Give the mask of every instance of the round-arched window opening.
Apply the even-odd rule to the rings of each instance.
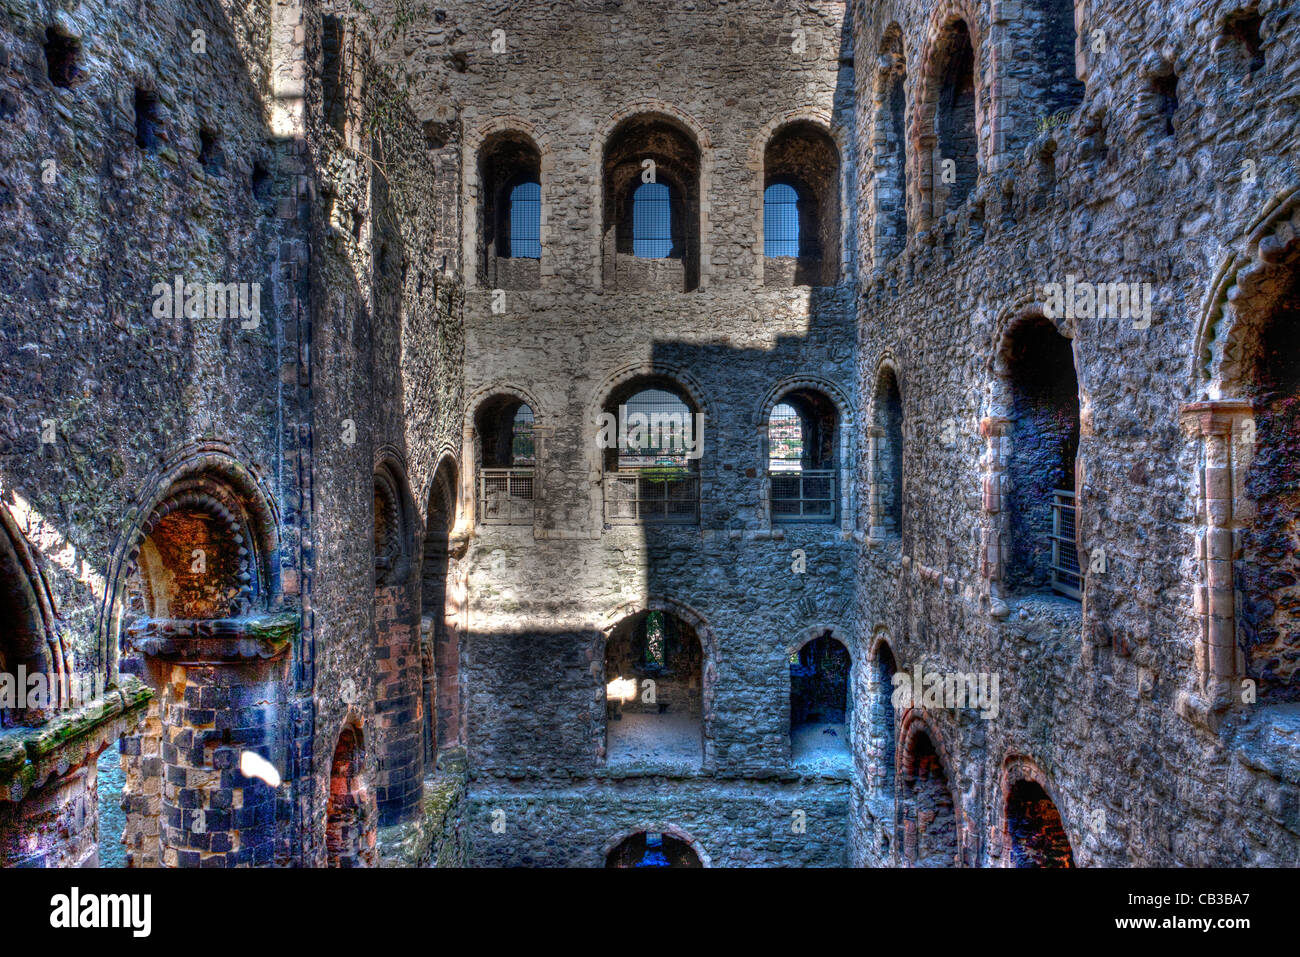
[[[643,522],[694,523],[699,519],[699,465],[703,447],[703,422],[684,393],[670,381],[656,376],[640,377],[614,391],[606,402],[598,442],[604,451],[605,521],[613,525]]]
[[[836,446],[837,410],[833,403],[822,394],[807,388],[786,393],[768,416],[768,471],[771,488],[771,513],[773,522],[830,522],[836,519],[838,502],[837,483],[839,465]]]

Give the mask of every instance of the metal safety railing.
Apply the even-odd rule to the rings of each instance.
[[[532,524],[534,513],[535,483],[535,470],[531,468],[511,468],[507,469],[482,469],[480,473],[480,520],[487,524]]]
[[[650,467],[606,472],[604,486],[605,520],[606,524],[628,524],[644,522],[679,523],[696,523],[699,517],[699,476],[684,469],[672,467]]]
[[[835,519],[835,470],[770,470],[769,475],[771,491],[771,516],[773,522],[829,522]]]
[[[1052,532],[1050,537],[1051,549],[1051,588],[1074,599],[1081,599],[1082,572],[1079,562],[1076,532],[1076,516],[1075,493],[1063,490],[1054,490],[1052,494]]]

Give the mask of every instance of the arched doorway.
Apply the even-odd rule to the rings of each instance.
[[[372,863],[375,838],[374,828],[367,804],[367,794],[364,782],[364,751],[360,729],[349,725],[341,733],[332,759],[326,815],[326,846],[328,867],[344,868],[367,867]]]
[[[843,643],[827,629],[823,634],[809,641],[792,653],[789,660],[791,761],[796,765],[824,768],[849,766],[851,759],[849,736],[850,697],[848,691],[851,663],[850,653]]]
[[[1009,791],[1006,798],[1006,827],[1012,866],[1026,868],[1074,867],[1072,850],[1056,806],[1040,784],[1031,780],[1019,780]]]
[[[691,625],[669,611],[649,610],[625,618],[612,630],[606,644],[606,763],[667,762],[700,765],[703,753],[703,652],[699,637]]]
[[[702,868],[703,864],[692,844],[669,833],[649,831],[639,831],[627,837],[606,854],[606,868]]]

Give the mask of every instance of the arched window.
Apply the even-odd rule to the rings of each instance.
[[[929,139],[934,148],[929,186],[931,217],[936,220],[961,207],[977,182],[979,173],[974,62],[974,52],[968,27],[964,21],[956,18],[944,28],[933,55],[937,66],[927,92],[934,123]]]
[[[882,44],[878,81],[880,88],[877,101],[880,105],[875,119],[875,139],[873,151],[876,171],[875,193],[876,266],[882,266],[905,247],[908,229],[906,140],[905,123],[906,101],[906,62],[899,27],[891,25]]]
[[[896,663],[889,645],[882,641],[878,648],[872,671],[872,681],[875,688],[871,706],[872,712],[872,740],[869,746],[877,771],[873,783],[882,794],[892,794],[895,786],[895,754],[897,742],[896,727],[896,715],[893,699]]]
[[[792,654],[789,664],[790,680],[790,727],[792,764],[822,768],[847,767],[851,759],[849,736],[849,714],[852,703],[848,692],[851,664],[849,651],[828,631]]]
[[[532,524],[534,514],[536,451],[533,410],[529,405],[512,396],[498,396],[485,401],[475,417],[476,432],[479,443],[479,521],[489,524]]]
[[[764,237],[764,285],[782,287],[797,285],[827,286],[838,282],[840,251],[839,176],[839,151],[826,131],[811,122],[798,121],[781,128],[768,143],[764,155]]]
[[[1239,387],[1254,411],[1249,430],[1238,427],[1238,457],[1245,458],[1244,474],[1233,479],[1242,486],[1234,511],[1251,518],[1242,522],[1241,542],[1234,561],[1233,576],[1237,586],[1238,642],[1245,654],[1246,675],[1257,684],[1259,702],[1300,702],[1300,456],[1297,452],[1297,438],[1300,434],[1300,239],[1291,238],[1278,245],[1278,254],[1245,283],[1236,307],[1240,327],[1234,334],[1243,374]]]
[[[640,377],[612,393],[606,404],[598,441],[604,452],[605,522],[612,524],[644,522],[690,523],[699,521],[699,460],[703,449],[702,420],[679,387],[664,378]]]
[[[768,471],[771,490],[771,513],[773,522],[827,522],[835,520],[838,506],[837,485],[838,459],[836,434],[838,415],[835,405],[824,395],[811,389],[798,389],[785,394],[771,412],[768,421]]]
[[[457,477],[455,466],[448,461],[439,467],[430,488],[421,568],[422,584],[421,656],[423,676],[424,711],[427,716],[424,732],[426,765],[433,766],[437,752],[461,743],[461,709],[459,685],[459,631],[447,614],[447,595],[451,572],[450,531],[455,522]]]
[[[605,667],[606,691],[606,762],[612,764],[648,761],[698,766],[703,754],[703,652],[696,630],[671,612],[651,610],[628,617],[612,630],[606,644]]]
[[[781,181],[766,188],[764,196],[764,256],[769,257],[796,257],[800,255],[799,197],[794,187]]]
[[[603,224],[601,254],[603,287],[609,291],[691,291],[698,287],[700,263],[700,150],[692,134],[676,121],[661,115],[643,115],[630,118],[617,127],[606,143],[603,160]]]
[[[1028,868],[1074,867],[1071,847],[1056,806],[1040,785],[1032,780],[1020,780],[1010,790],[1006,799],[1006,827],[1012,867]]]
[[[541,259],[540,225],[541,205],[541,187],[537,180],[530,176],[516,182],[510,191],[508,205],[508,217],[509,257],[516,259]]]
[[[479,279],[484,285],[502,289],[540,289],[540,260],[542,253],[541,218],[541,157],[537,147],[522,133],[504,132],[488,138],[480,153],[479,165],[481,237]]]
[[[633,252],[636,257],[652,259],[669,257],[673,250],[672,203],[669,187],[661,183],[642,183],[633,193]]]
[[[1004,361],[1010,387],[1011,421],[1006,510],[1010,547],[1003,582],[1009,590],[1053,589],[1072,598],[1079,598],[1082,580],[1076,541],[1075,498],[1075,463],[1079,442],[1079,397],[1071,343],[1045,318],[1033,317],[1021,321],[1008,332]]]
[[[903,407],[897,378],[893,369],[886,366],[879,373],[872,405],[871,441],[872,445],[872,477],[869,521],[873,538],[901,538],[903,530]]]

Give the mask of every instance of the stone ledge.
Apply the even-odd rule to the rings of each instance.
[[[30,792],[44,785],[51,777],[63,775],[84,763],[95,758],[123,733],[133,726],[154,693],[133,676],[123,676],[118,686],[107,690],[102,697],[78,708],[59,713],[49,721],[36,727],[10,729],[0,736],[0,801],[21,801]]]
[[[467,794],[464,753],[451,752],[439,756],[439,770],[424,780],[424,797],[421,803],[419,817],[412,821],[381,828],[378,834],[378,866],[388,868],[459,867],[466,866],[466,849],[461,826],[464,817]]]
[[[131,648],[147,656],[194,663],[267,659],[278,657],[286,651],[300,632],[301,618],[295,611],[220,619],[146,619],[135,623],[128,630],[127,639]]]

